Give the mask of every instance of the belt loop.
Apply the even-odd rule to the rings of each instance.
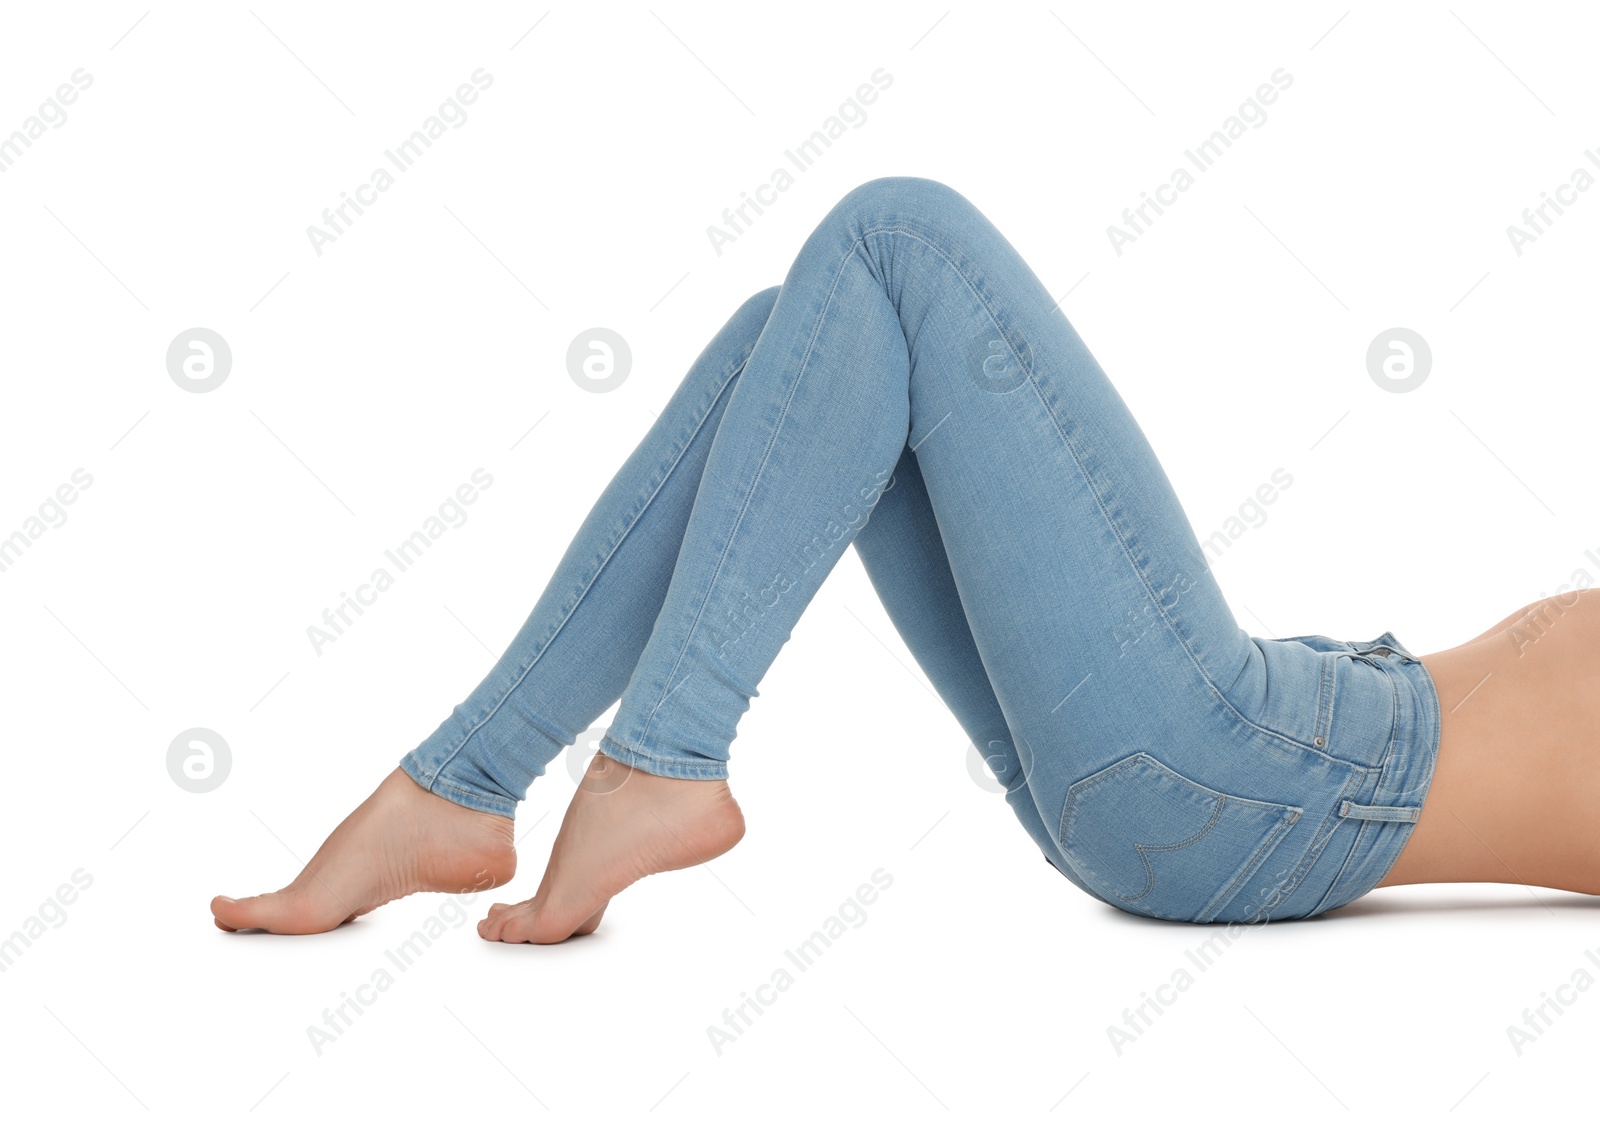
[[[1416,822],[1420,815],[1421,807],[1410,807],[1354,804],[1351,800],[1343,800],[1339,809],[1339,817],[1344,818],[1398,822]]]

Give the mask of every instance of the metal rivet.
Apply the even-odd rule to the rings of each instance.
[[[1313,742],[1314,746],[1320,748],[1325,746],[1326,742],[1324,737],[1320,736],[1316,736]]]

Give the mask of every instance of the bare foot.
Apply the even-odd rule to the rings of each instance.
[[[421,891],[458,893],[504,885],[515,874],[516,862],[512,819],[469,809],[424,790],[398,767],[332,833],[292,884],[277,892],[240,899],[218,896],[210,903],[216,925],[228,932],[251,927],[283,934],[308,934],[326,931],[393,900]]]
[[[485,939],[507,942],[554,943],[595,930],[610,898],[647,875],[702,864],[730,850],[744,836],[744,818],[725,781],[673,779],[646,773],[597,752],[568,808],[540,886],[533,899],[514,905],[495,904],[477,929]]]

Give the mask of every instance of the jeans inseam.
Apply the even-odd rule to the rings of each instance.
[[[719,387],[659,482],[646,501],[634,515],[610,550],[584,582],[577,598],[543,645],[491,709],[467,733],[461,741],[437,767],[429,778],[429,790],[477,732],[493,717],[549,648],[581,605],[596,581],[671,478],[723,395],[743,371],[751,352],[746,352],[739,362],[731,367],[727,377]]]
[[[706,582],[701,600],[679,650],[663,682],[661,695],[654,704],[637,740],[642,747],[647,742],[661,708],[676,688],[671,686],[673,678],[682,664],[710,601],[711,595],[746,515],[755,492],[760,483],[793,401],[808,370],[809,361],[842,277],[845,266],[869,234],[865,233],[856,239],[840,258],[822,308],[818,314],[804,353],[758,466],[745,490],[739,511],[724,541],[713,572]],[[636,749],[639,755],[652,760],[657,759],[640,749]]]

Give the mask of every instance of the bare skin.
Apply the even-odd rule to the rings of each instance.
[[[240,900],[219,896],[210,903],[215,922],[223,930],[258,929],[281,934],[309,934],[331,930],[388,902],[418,892],[476,892],[506,884],[516,871],[512,819],[467,809],[421,788],[398,767],[329,837],[297,878],[283,890]],[[536,896],[517,905],[495,904],[478,929],[483,938],[508,942],[553,943],[595,931],[611,897],[644,876],[701,864],[729,851],[744,835],[744,819],[724,780],[671,780],[640,771],[596,753],[566,813]]]
[[[673,780],[637,770],[597,752],[567,810],[543,878],[534,898],[514,905],[495,904],[477,928],[482,938],[504,942],[557,943],[572,935],[593,932],[610,898],[647,875],[699,865],[728,851],[744,836],[744,819],[724,780]]]
[[[1600,606],[1600,590],[1583,590],[1552,597],[1521,609],[1471,641],[1421,659],[1438,688],[1443,726],[1434,779],[1411,837],[1380,886],[1434,882],[1503,882],[1600,894]]]
[[[1441,742],[1434,777],[1418,823],[1381,887],[1426,882],[1507,882],[1600,894],[1600,607],[1600,589],[1547,599],[1518,611],[1467,643],[1421,658],[1440,694]],[[657,777],[596,753],[565,815],[535,897],[515,905],[495,904],[477,929],[485,940],[551,944],[595,931],[611,898],[644,876],[701,864],[729,851],[744,836],[744,819],[725,782]],[[468,892],[506,884],[516,870],[511,819],[466,809],[421,788],[398,768],[330,836],[301,874],[285,890],[240,900],[220,896],[211,902],[216,924],[227,931],[248,928],[295,934],[326,931],[390,901],[419,891]]]
[[[282,934],[307,934],[327,931],[393,900],[421,891],[458,893],[484,890],[508,883],[517,868],[511,819],[462,807],[424,790],[397,767],[334,831],[292,883],[280,891],[241,899],[219,896],[210,903],[216,925],[224,930],[259,929]]]

